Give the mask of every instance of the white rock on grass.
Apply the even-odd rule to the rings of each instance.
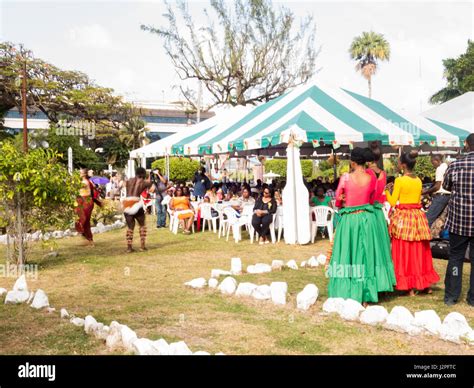
[[[235,295],[238,296],[242,296],[247,297],[251,296],[253,292],[258,286],[252,283],[247,282],[243,282],[238,285]]]
[[[242,272],[242,263],[240,258],[232,258],[231,261],[231,273],[234,275],[240,275]]]
[[[170,346],[164,339],[160,339],[152,342],[154,347],[157,351],[159,355],[169,355],[170,353]]]
[[[134,354],[137,355],[157,355],[159,354],[157,350],[153,345],[153,341],[150,340],[146,338],[139,338],[134,341],[132,345]]]
[[[193,354],[184,341],[180,341],[175,343],[171,343],[169,347],[169,355],[191,355]]]
[[[323,254],[319,254],[316,259],[317,259],[317,260],[319,264],[320,265],[324,265],[326,264],[327,256]]]
[[[337,297],[335,298],[328,298],[324,303],[322,308],[324,312],[329,313],[340,313],[344,304],[344,299],[342,298]]]
[[[237,281],[233,278],[229,276],[224,279],[218,287],[219,290],[222,294],[231,295],[236,291],[237,285]]]
[[[49,307],[49,302],[48,297],[45,292],[41,289],[38,289],[35,294],[33,300],[30,306],[36,309],[40,309],[45,307]]]
[[[399,332],[405,333],[409,333],[412,327],[412,323],[414,318],[410,311],[406,308],[402,306],[395,306],[391,311],[387,318],[387,319],[384,325],[385,328]]]
[[[69,314],[65,308],[61,308],[60,313],[60,317],[63,318],[69,318]]]
[[[199,355],[201,356],[206,355],[210,355],[210,353],[203,351],[198,351],[193,354],[194,355]]]
[[[137,334],[131,329],[129,327],[125,325],[121,325],[120,329],[122,344],[123,342],[123,346],[127,351],[132,352],[134,351],[133,344],[133,343],[137,338]]]
[[[247,268],[247,273],[254,274],[268,273],[272,271],[272,267],[270,265],[262,263],[258,263],[254,265],[249,265]]]
[[[94,332],[95,337],[102,340],[106,340],[108,337],[110,333],[110,327],[106,325],[104,325],[100,323],[97,328]]]
[[[352,321],[356,321],[358,320],[360,315],[365,309],[362,305],[361,303],[352,299],[346,299],[343,304],[342,309],[340,312],[340,315],[342,319]]]
[[[28,291],[28,290],[25,273],[17,279],[13,287],[13,291]]]
[[[209,289],[210,288],[215,288],[213,289],[217,288],[218,284],[218,280],[214,278],[210,278],[208,282]]]
[[[462,314],[455,312],[450,312],[445,318],[440,328],[440,338],[444,340],[457,343],[461,343],[464,337],[469,336],[471,329],[466,319]]]
[[[308,266],[312,268],[316,267],[320,264],[319,263],[316,257],[313,256],[308,260],[307,265]]]
[[[271,296],[272,302],[276,305],[285,305],[286,303],[286,296],[288,288],[287,283],[285,282],[272,282],[270,286]]]
[[[307,265],[307,261],[302,261],[300,265],[301,268],[305,268]]]
[[[222,352],[219,352],[214,354],[217,356],[224,356],[226,355]]]
[[[120,332],[121,326],[122,325],[115,321],[112,321],[109,327],[109,333],[107,337],[106,338],[106,345],[109,350],[114,350],[122,346],[123,346],[122,339],[121,330]]]
[[[230,271],[227,271],[219,269],[212,269],[211,272],[211,278],[219,278],[221,276],[225,276],[232,275]]]
[[[51,314],[52,313],[56,311],[56,308],[52,307],[48,307],[47,306],[46,311]]]
[[[7,293],[7,290],[4,288],[0,288],[0,296],[2,296]]]
[[[272,270],[281,270],[284,265],[284,261],[282,260],[273,260],[271,266]]]
[[[287,267],[294,270],[298,270],[298,266],[295,260],[291,260],[286,263],[286,265]]]
[[[91,334],[95,329],[97,325],[97,321],[96,320],[93,316],[89,315],[87,315],[84,320],[84,329],[87,334]]]
[[[197,278],[185,283],[186,286],[197,289],[201,289],[205,287],[207,283],[206,279],[201,277],[202,278]]]
[[[467,341],[469,345],[474,345],[474,330],[471,330],[468,334],[464,336],[465,340]]]
[[[27,291],[9,291],[6,296],[5,300],[5,304],[15,304],[22,303],[26,302],[29,298],[31,294]]]
[[[425,333],[433,335],[438,335],[441,327],[441,319],[434,310],[425,310],[423,311],[415,312],[414,317],[412,324],[414,326],[421,328]]]
[[[271,290],[269,285],[263,285],[259,286],[253,291],[251,296],[256,299],[259,300],[267,300],[271,299]]]
[[[381,306],[368,306],[360,315],[359,319],[361,323],[373,326],[380,324],[384,324],[389,314],[385,307]]]
[[[316,285],[312,284],[307,284],[304,288],[297,296],[297,308],[301,310],[307,310],[316,302],[319,292],[319,291]]]
[[[70,322],[76,326],[80,327],[84,326],[84,319],[77,317],[73,317],[75,318],[71,318]]]

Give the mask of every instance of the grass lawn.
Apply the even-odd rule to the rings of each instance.
[[[237,277],[238,282],[249,281],[258,284],[268,284],[272,281],[287,281],[290,295],[286,306],[278,307],[271,303],[232,296],[223,296],[215,290],[195,290],[184,287],[183,283],[197,277],[209,278],[211,269],[216,268],[229,270],[231,257],[241,257],[244,267],[259,262],[270,263],[274,259],[295,259],[298,263],[327,250],[327,240],[318,240],[314,245],[300,246],[288,246],[283,243],[261,246],[249,243],[247,239],[237,244],[232,241],[227,242],[211,232],[199,233],[189,236],[172,234],[166,229],[155,230],[149,217],[149,252],[125,254],[124,229],[95,236],[96,248],[82,248],[80,238],[57,240],[59,257],[43,259],[44,252],[38,243],[32,247],[30,264],[39,264],[39,276],[37,280],[29,279],[29,286],[33,291],[41,287],[48,294],[51,305],[57,308],[57,312],[36,311],[26,305],[0,305],[0,354],[109,354],[102,342],[85,334],[83,330],[59,318],[59,309],[65,307],[69,312],[81,317],[90,314],[107,325],[113,320],[129,325],[139,336],[153,339],[164,338],[168,341],[184,340],[193,351],[204,350],[212,353],[221,352],[228,354],[474,354],[474,347],[453,344],[431,337],[414,337],[356,323],[349,323],[337,317],[323,315],[321,307],[327,296],[327,282],[322,267],[315,269],[286,270],[260,275],[244,275]],[[474,326],[474,309],[464,302],[470,267],[467,263],[464,268],[463,299],[458,305],[448,308],[443,303],[444,286],[442,281],[435,287],[432,295],[419,295],[412,298],[393,294],[382,299],[380,303],[389,310],[396,305],[404,305],[413,312],[424,309],[434,309],[442,319],[451,311],[457,311],[465,315],[471,326]],[[318,301],[308,312],[296,311],[296,295],[307,283],[315,283],[321,292]],[[446,261],[435,259],[435,267],[443,280]],[[0,287],[11,289],[15,279],[0,278]],[[135,239],[138,244],[138,234],[136,230]]]

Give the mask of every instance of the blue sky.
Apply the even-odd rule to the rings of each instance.
[[[466,50],[468,38],[473,39],[473,2],[423,1],[407,2],[285,1],[280,3],[290,8],[300,17],[312,13],[317,25],[316,44],[322,48],[316,64],[322,70],[315,76],[328,84],[342,87],[366,95],[367,83],[355,70],[347,51],[353,37],[364,31],[372,30],[384,34],[391,45],[391,59],[389,63],[382,63],[373,81],[373,97],[411,114],[428,109],[428,97],[445,85],[442,75],[442,59],[459,55]],[[171,88],[180,82],[162,48],[162,42],[156,36],[140,30],[140,24],[161,24],[164,8],[161,1],[81,1],[0,1],[0,39],[25,44],[35,55],[63,68],[83,71],[101,85],[111,87],[131,100],[169,101],[179,99],[179,92]],[[199,17],[201,9],[209,3],[200,1],[192,1],[191,10],[194,16]]]

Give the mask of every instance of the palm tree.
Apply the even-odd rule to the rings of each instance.
[[[390,45],[383,35],[372,31],[368,32],[363,32],[361,36],[355,37],[351,44],[349,51],[351,58],[357,61],[356,70],[361,72],[362,76],[368,80],[368,91],[369,98],[371,98],[372,90],[372,86],[371,81],[372,77],[376,72],[378,64],[377,61],[380,60],[382,61],[389,60],[390,54]]]
[[[129,149],[133,150],[134,149],[139,148],[147,144],[150,140],[145,136],[148,129],[146,126],[146,122],[139,117],[133,117],[124,122],[118,134],[119,141],[123,144]]]

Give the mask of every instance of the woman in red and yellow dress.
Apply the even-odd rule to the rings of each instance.
[[[402,177],[396,178],[395,183],[387,185],[386,196],[389,203],[396,210],[391,214],[389,230],[392,244],[392,256],[395,270],[397,290],[406,290],[410,296],[415,295],[415,290],[422,290],[431,294],[431,285],[439,281],[439,277],[434,268],[430,245],[431,234],[425,213],[421,209],[422,181],[412,172],[416,162],[417,151],[402,153],[399,162],[399,167],[404,173]],[[393,193],[389,192],[393,187]]]

